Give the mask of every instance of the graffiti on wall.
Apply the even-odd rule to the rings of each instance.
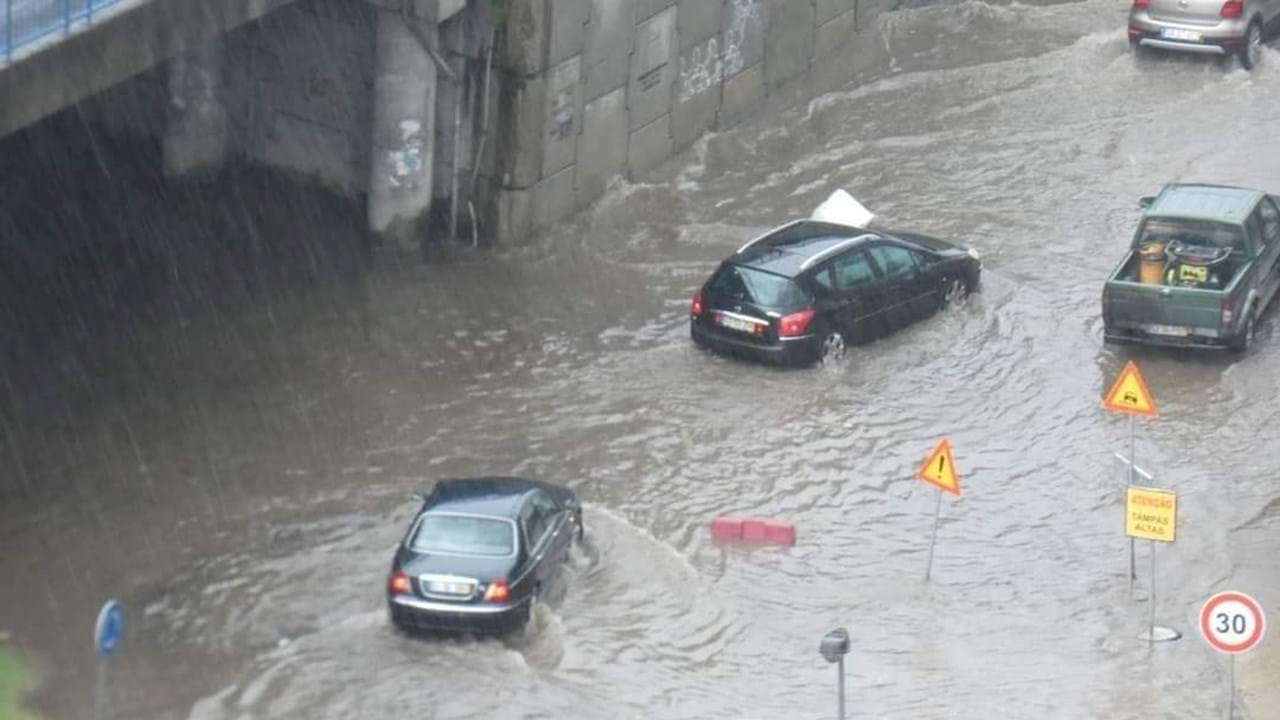
[[[566,89],[556,94],[552,108],[549,134],[553,139],[562,141],[568,139],[573,132],[575,109],[575,98],[571,89]]]
[[[389,152],[389,165],[391,169],[390,183],[392,188],[406,188],[411,189],[417,187],[417,179],[423,171],[425,140],[420,122],[413,120],[400,121],[401,142],[398,148]]]
[[[721,56],[719,39],[713,36],[705,42],[690,49],[687,55],[681,58],[679,82],[679,100],[685,101],[710,90],[720,83],[723,72],[723,62]]]
[[[727,77],[742,71],[746,65],[743,48],[752,30],[758,33],[763,31],[763,12],[760,0],[730,0],[727,4],[728,20],[725,25],[723,56],[723,72]]]

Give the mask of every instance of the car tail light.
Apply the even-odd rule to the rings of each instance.
[[[1220,13],[1222,18],[1238,18],[1242,16],[1244,3],[1240,0],[1228,0],[1223,5]]]
[[[392,593],[404,595],[412,593],[410,578],[404,571],[397,571],[390,576],[389,584],[389,588]]]
[[[1136,9],[1149,9],[1150,0],[1133,0],[1133,7]]]
[[[1140,28],[1130,27],[1128,29],[1128,35],[1130,39],[1140,38],[1143,32]]]
[[[1224,328],[1228,328],[1232,325],[1234,318],[1233,306],[1231,300],[1223,301],[1222,310],[1222,324]]]
[[[502,603],[508,601],[510,597],[510,589],[507,580],[503,579],[496,579],[489,583],[484,595],[484,600],[488,602]]]
[[[812,320],[815,314],[815,310],[810,308],[782,317],[779,323],[779,337],[796,337],[804,334]]]
[[[702,292],[699,288],[693,295],[690,313],[695,317],[700,317],[704,310]]]

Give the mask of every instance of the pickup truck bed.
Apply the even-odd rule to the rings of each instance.
[[[1103,303],[1106,340],[1168,346],[1224,348],[1232,338],[1233,328],[1223,329],[1223,308],[1233,306],[1232,300],[1239,292],[1240,279],[1248,274],[1245,267],[1237,269],[1227,287],[1223,291],[1140,283],[1137,277],[1138,254],[1130,251],[1105,285]]]

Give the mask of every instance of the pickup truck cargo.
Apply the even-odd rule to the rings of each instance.
[[[1104,285],[1102,301],[1105,340],[1167,346],[1228,348],[1241,353],[1251,345],[1258,316],[1267,308],[1280,283],[1280,199],[1256,190],[1217,185],[1173,184],[1165,186],[1157,197],[1141,199],[1145,209],[1129,249]]]

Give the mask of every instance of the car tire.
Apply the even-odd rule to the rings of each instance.
[[[842,362],[847,356],[847,344],[842,334],[835,330],[830,330],[824,336],[818,352],[818,364],[825,367],[835,366]]]
[[[1253,69],[1262,58],[1262,26],[1258,20],[1254,20],[1248,27],[1244,40],[1237,54],[1241,67],[1247,70]]]
[[[944,279],[940,292],[940,308],[945,309],[955,304],[962,302],[969,294],[968,288],[961,279]]]
[[[1254,341],[1256,330],[1256,313],[1250,312],[1246,317],[1244,327],[1238,335],[1232,338],[1229,344],[1229,348],[1234,352],[1240,354],[1246,353]]]

